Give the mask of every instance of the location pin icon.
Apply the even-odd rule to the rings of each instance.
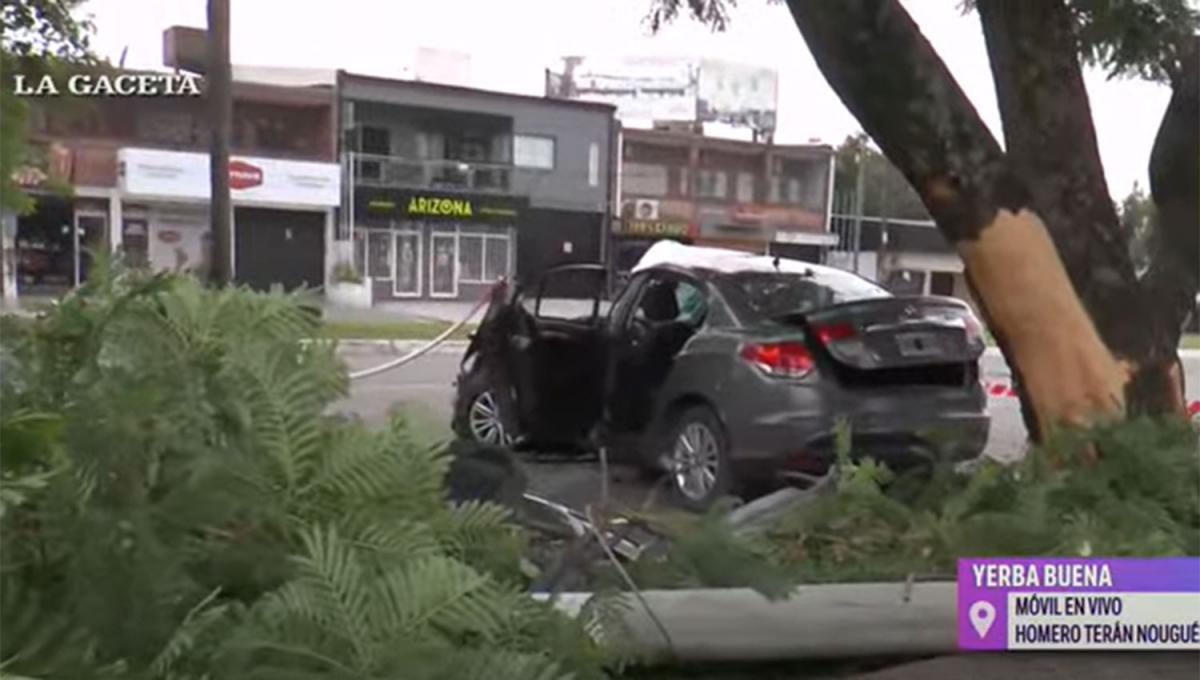
[[[971,605],[968,613],[971,624],[981,638],[985,637],[995,621],[996,613],[994,606],[990,603],[986,601],[980,600]]]

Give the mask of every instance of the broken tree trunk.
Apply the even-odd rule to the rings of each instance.
[[[1011,167],[1027,182],[1035,211],[1043,218],[1074,288],[1107,347],[1134,370],[1125,392],[1130,414],[1184,412],[1181,383],[1163,379],[1177,364],[1178,333],[1183,321],[1177,298],[1148,295],[1137,275],[1105,179],[1077,49],[1072,18],[1066,5],[1058,0],[1028,3],[981,0],[977,5],[989,54],[1004,131],[1006,155]],[[1193,246],[1193,263],[1200,259]]]
[[[1030,435],[1038,439],[1057,423],[1086,424],[1098,416],[1121,417],[1125,412],[1124,389],[1129,377],[1128,368],[1109,351],[1077,295],[1027,183],[1004,154],[948,70],[897,0],[845,0],[831,4],[789,0],[788,6],[821,71],[848,108],[917,191],[945,238],[956,247],[964,262],[966,275],[983,313],[1018,381],[1031,414]]]

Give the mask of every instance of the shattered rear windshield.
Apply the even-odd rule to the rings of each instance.
[[[836,279],[820,276],[812,276],[796,273],[765,273],[755,272],[735,274],[723,277],[720,284],[734,306],[761,318],[774,318],[797,314],[803,314],[828,306],[857,300],[890,297],[890,293],[864,279],[848,275]]]

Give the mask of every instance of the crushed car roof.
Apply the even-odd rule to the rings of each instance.
[[[648,249],[633,269],[633,273],[663,265],[706,270],[729,274],[753,272],[794,274],[809,276],[818,283],[842,290],[860,290],[864,293],[875,292],[886,293],[882,288],[866,279],[850,272],[835,268],[797,260],[719,248],[684,245],[675,241],[663,240],[657,242]]]

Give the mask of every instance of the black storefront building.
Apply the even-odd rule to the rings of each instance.
[[[517,263],[517,225],[528,210],[528,203],[523,197],[416,190],[358,187],[355,192],[355,268],[366,275],[371,283],[373,300],[438,299],[477,299],[499,278],[512,278]]]

